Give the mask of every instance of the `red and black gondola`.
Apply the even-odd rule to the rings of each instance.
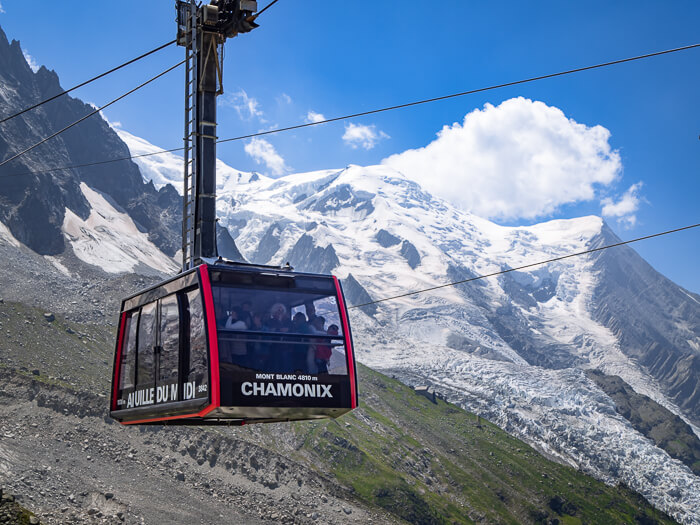
[[[220,260],[213,264],[202,264],[154,287],[122,300],[113,374],[111,417],[124,424],[178,424],[193,425],[232,424],[334,418],[356,408],[358,401],[356,371],[350,327],[341,285],[335,276],[294,272],[285,268],[227,263]]]

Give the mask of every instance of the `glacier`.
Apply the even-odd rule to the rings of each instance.
[[[637,431],[616,412],[614,402],[583,373],[588,367],[621,377],[635,389],[684,419],[700,435],[695,419],[666,394],[663,387],[640,362],[623,351],[619,333],[596,320],[592,313],[601,276],[598,253],[583,255],[454,286],[442,285],[588,250],[604,241],[607,227],[601,217],[593,216],[515,227],[502,226],[455,208],[425,192],[418,184],[388,166],[353,166],[289,175],[277,179],[237,170],[219,163],[216,212],[246,260],[264,264],[283,264],[303,237],[311,237],[314,247],[332,250],[340,264],[332,270],[340,279],[354,279],[374,301],[424,289],[429,291],[377,303],[372,312],[350,306],[358,357],[366,365],[394,375],[411,385],[432,385],[455,403],[490,420],[550,456],[612,484],[622,481],[682,523],[700,525],[700,478]],[[182,163],[174,154],[168,163],[147,157],[135,158],[146,181],[180,186]],[[117,130],[136,155],[158,148]],[[699,334],[691,334],[690,343],[700,341]],[[301,270],[320,271],[311,264]]]

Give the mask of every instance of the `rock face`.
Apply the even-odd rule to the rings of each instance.
[[[421,259],[420,255],[414,245],[408,241],[404,240],[402,243],[400,251],[401,256],[403,257],[411,268],[415,270],[420,263]]]
[[[174,188],[167,186],[158,191],[149,183],[144,183],[137,166],[129,160],[86,167],[67,169],[63,167],[128,157],[130,151],[100,115],[96,115],[0,168],[3,183],[0,187],[0,219],[9,229],[13,236],[39,254],[54,255],[62,253],[66,247],[61,229],[67,208],[84,220],[88,217],[90,208],[79,187],[81,181],[94,189],[107,194],[130,215],[136,224],[149,233],[149,239],[165,253],[172,256],[179,247],[180,199]],[[62,91],[57,74],[42,67],[35,73],[28,67],[18,41],[9,42],[0,28],[0,116],[8,116]],[[69,96],[63,96],[0,125],[0,159],[7,159],[93,111],[93,107]]]
[[[665,394],[688,413],[696,425],[700,425],[700,354],[698,350],[698,335],[700,331],[700,298],[682,289],[657,272],[629,247],[623,246],[612,250],[600,252],[595,265],[595,271],[599,272],[599,279],[592,298],[594,318],[613,332],[619,340],[622,351],[628,356],[638,361],[663,387]],[[606,226],[591,245],[596,246],[619,242],[619,238]]]
[[[222,227],[217,224],[217,248],[220,256],[231,261],[242,262],[246,262],[245,258],[242,256],[228,230]]]
[[[262,237],[256,250],[251,260],[254,264],[266,264],[270,259],[280,248],[280,236],[282,229],[281,225],[278,223],[274,223],[268,227],[268,228]]]
[[[375,237],[380,246],[387,248],[401,243],[401,239],[393,235],[384,229],[380,229],[377,233]]]
[[[348,274],[348,277],[342,281],[343,291],[348,306],[351,307],[355,305],[359,305],[371,302],[372,298],[362,285],[354,278],[352,274]],[[368,315],[374,315],[377,311],[377,307],[375,303],[358,308]]]
[[[324,248],[316,246],[312,237],[307,234],[303,234],[294,246],[285,259],[298,271],[327,274],[331,273],[340,263],[332,245],[329,245]]]
[[[630,422],[634,428],[649,438],[658,446],[662,448],[672,457],[681,461],[689,467],[696,475],[700,476],[700,440],[693,432],[692,428],[680,418],[648,397],[636,393],[630,386],[617,376],[609,376],[599,371],[589,370],[587,374],[594,382],[614,400],[616,410]]]

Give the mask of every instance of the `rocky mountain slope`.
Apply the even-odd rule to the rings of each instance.
[[[490,423],[440,400],[434,404],[396,381],[361,366],[362,408],[335,421],[226,428],[122,427],[107,417],[106,397],[113,327],[100,323],[78,323],[21,303],[0,302],[0,483],[44,523],[213,523],[221,521],[243,523],[553,523],[557,520],[588,523],[673,523],[626,487],[610,487],[566,466],[550,461]]]
[[[623,482],[683,523],[700,523],[700,479],[684,463],[673,458],[617,410],[616,400],[584,372],[595,369],[624,380],[637,394],[652,399],[699,434],[700,299],[660,276],[629,248],[616,249],[350,310],[361,361],[413,385],[435,385],[453,402],[483,416],[557,461],[571,465],[611,484]],[[105,382],[91,372],[108,368],[107,350],[87,351],[108,344],[117,298],[178,268],[172,258],[179,243],[179,185],[181,161],[172,155],[73,169],[56,168],[158,149],[95,117],[0,170],[0,259],[3,263],[2,296],[23,308],[38,308],[25,323],[13,321],[5,346],[12,378],[22,366],[61,388],[103,392]],[[417,184],[387,166],[359,167],[292,175],[276,180],[218,165],[219,242],[230,257],[261,263],[291,262],[297,269],[338,274],[353,305],[572,253],[616,241],[616,237],[598,216],[515,228],[502,227],[456,209],[424,192]],[[0,114],[9,114],[60,90],[57,75],[42,68],[33,74],[25,62],[18,42],[9,43],[0,31]],[[66,97],[0,125],[0,158],[5,158],[92,110],[77,99]],[[356,484],[357,475],[324,462],[338,485],[354,487],[364,505],[384,508],[386,519],[406,518],[373,491]],[[26,383],[8,405],[13,418],[29,416],[34,396]],[[39,330],[43,308],[62,314],[50,326],[63,326],[57,333]],[[445,517],[455,513],[446,502],[429,498],[430,512]],[[536,521],[524,503],[513,503],[507,512]],[[394,472],[398,459],[390,455],[389,471],[369,463],[371,473]],[[367,455],[376,460],[393,447],[384,444]],[[62,429],[70,442],[86,428]],[[140,515],[156,512],[141,505]],[[420,487],[431,495],[430,482]],[[261,429],[254,439],[267,439]],[[44,352],[54,344],[61,351]],[[41,435],[32,444],[41,448]]]
[[[627,419],[635,429],[650,439],[658,446],[666,451],[672,457],[681,461],[690,468],[695,475],[700,475],[700,441],[693,431],[691,427],[665,408],[647,397],[637,393],[619,377],[613,376],[608,376],[597,370],[587,370],[587,376],[591,379],[613,399],[617,412]]]
[[[700,304],[693,295],[660,276],[630,248],[623,247],[539,267],[351,310],[362,361],[412,384],[430,383],[448,393],[452,400],[485,416],[547,453],[611,482],[622,480],[664,508],[691,522],[700,521],[700,479],[683,464],[674,460],[614,409],[614,401],[582,372],[593,368],[620,377],[639,393],[667,408],[697,431],[698,352]],[[598,216],[515,228],[502,227],[456,209],[422,191],[418,185],[386,166],[352,167],[293,175],[275,180],[231,170],[219,180],[218,214],[247,260],[277,264],[289,261],[301,270],[336,273],[343,279],[350,303],[356,304],[536,262],[620,241]],[[142,172],[149,177],[149,166],[144,162]]]
[[[157,191],[153,185],[143,182],[137,166],[129,161],[70,169],[57,169],[116,158],[129,157],[128,149],[106,122],[97,115],[0,168],[0,219],[14,237],[39,254],[54,255],[63,253],[66,243],[64,232],[65,222],[73,216],[87,222],[94,207],[82,190],[81,184],[109,196],[112,205],[128,215],[136,226],[163,252],[172,257],[179,247],[180,202],[176,191],[170,186]],[[18,41],[9,42],[0,28],[0,116],[5,117],[48,98],[62,91],[57,74],[41,66],[35,74],[27,64]],[[0,159],[7,159],[93,111],[93,107],[75,98],[64,96],[8,121],[0,124]]]

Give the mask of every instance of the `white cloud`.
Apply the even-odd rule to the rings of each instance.
[[[282,93],[277,99],[278,103],[283,104],[292,104],[292,99],[288,94],[284,93]]]
[[[24,49],[22,49],[23,54],[25,59],[27,63],[34,73],[36,73],[40,67],[40,66],[32,56]],[[2,6],[0,4],[0,12],[5,12],[2,10]]]
[[[449,201],[456,206],[486,218],[497,219],[531,219],[552,214],[562,205],[595,199],[598,185],[607,186],[619,177],[621,170],[620,154],[609,145],[610,132],[600,125],[589,127],[567,118],[561,110],[538,101],[518,97],[503,102],[497,107],[489,104],[466,115],[463,122],[444,127],[428,146],[394,155],[381,161],[420,183],[428,191]]]
[[[232,106],[237,112],[240,118],[246,120],[250,120],[257,117],[262,122],[266,122],[263,117],[263,113],[257,100],[257,99],[248,96],[245,90],[241,89],[237,92],[233,93],[228,97],[224,97],[222,102],[227,105]]]
[[[326,120],[326,118],[323,114],[312,111],[314,110],[309,110],[306,116],[305,121],[308,123],[320,122]]]
[[[627,228],[633,227],[636,223],[636,213],[642,200],[638,193],[644,184],[641,182],[631,185],[616,203],[612,198],[605,198],[601,200],[602,210],[601,214],[605,217],[616,217],[619,224]]]
[[[345,126],[345,132],[342,138],[345,143],[349,145],[354,149],[361,147],[367,150],[373,149],[380,140],[391,138],[387,134],[382,131],[377,131],[374,125],[367,126],[350,123]]]
[[[1,3],[0,4],[0,13],[5,13],[5,12]]]
[[[274,123],[258,130],[257,132],[260,133],[271,131],[278,129],[280,127],[278,123]]]
[[[252,157],[257,163],[265,165],[271,174],[278,176],[283,175],[289,171],[289,168],[282,157],[268,141],[258,138],[253,138],[250,142],[246,144],[244,148],[246,153]]]

